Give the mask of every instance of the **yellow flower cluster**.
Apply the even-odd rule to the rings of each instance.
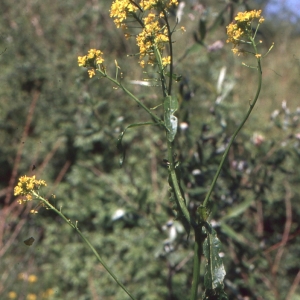
[[[250,24],[254,19],[259,19],[261,24],[264,20],[263,16],[262,18],[261,15],[262,10],[252,10],[254,11],[239,12],[235,19],[237,23],[246,22]]]
[[[123,22],[129,15],[136,12],[139,8],[138,6],[133,4],[130,0],[115,0],[112,4],[110,12],[110,16],[111,18],[115,18],[114,21],[118,29],[120,27],[124,24]]]
[[[155,47],[162,53],[165,47],[165,44],[169,42],[168,30],[159,19],[164,17],[164,13],[169,7],[178,5],[178,1],[176,0],[115,0],[112,4],[110,12],[110,16],[114,19],[116,26],[126,29],[127,27],[124,21],[128,18],[131,17],[138,21],[142,28],[142,32],[138,34],[136,38],[139,49],[140,59],[139,63],[143,68],[146,63],[143,57],[148,56],[147,64],[155,64],[155,58],[154,51]],[[163,57],[162,62],[163,66],[170,64],[171,57]],[[138,12],[142,12],[145,16],[147,9],[149,12],[145,17],[141,18],[139,17]],[[130,37],[131,34],[125,33],[126,38]],[[155,9],[157,13],[154,12]]]
[[[37,300],[37,295],[32,293],[29,293],[26,298],[26,300]]]
[[[252,10],[254,11],[239,12],[235,18],[235,21],[230,24],[226,27],[227,29],[227,34],[228,36],[227,43],[233,43],[233,48],[232,50],[235,54],[239,52],[237,48],[240,43],[245,41],[243,41],[244,37],[247,40],[249,36],[252,36],[252,28],[251,24],[253,20],[258,19],[258,22],[261,23],[265,20],[264,19],[261,15],[261,10]]]
[[[164,49],[166,44],[169,40],[167,28],[162,28],[159,23],[154,13],[149,13],[147,17],[143,18],[144,23],[144,27],[142,32],[136,37],[138,48],[139,46],[140,59],[144,58],[147,54],[149,57],[148,64],[154,64],[155,62],[154,47],[157,47],[161,53]],[[165,66],[171,60],[165,58],[164,60]],[[140,61],[141,66],[145,66],[145,60]]]
[[[103,63],[104,61],[103,57],[102,56],[103,54],[104,53],[99,50],[95,49],[90,49],[88,52],[88,54],[84,56],[78,56],[78,65],[80,66],[89,68],[88,73],[90,78],[92,78],[95,74],[95,69],[97,66],[98,65]]]
[[[32,200],[32,194],[31,196],[32,191],[38,190],[41,186],[47,186],[46,182],[43,180],[37,180],[36,181],[35,176],[29,177],[25,176],[20,177],[17,185],[14,189],[14,194],[15,196],[22,195],[20,196],[25,196],[25,201],[19,200],[20,205],[21,204],[24,202]]]
[[[13,291],[10,291],[8,294],[8,298],[11,299],[16,299],[17,297],[17,293]]]
[[[162,10],[169,7],[178,5],[178,1],[176,0],[121,0],[115,0],[112,4],[110,11],[110,17],[113,18],[115,23],[117,27],[128,28],[124,22],[127,18],[133,16],[138,11],[144,12],[146,10],[150,10],[156,8]]]

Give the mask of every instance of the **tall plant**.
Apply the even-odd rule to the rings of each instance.
[[[257,75],[257,89],[253,98],[249,99],[249,107],[241,123],[236,129],[227,145],[218,168],[202,204],[195,210],[190,208],[180,185],[181,179],[180,161],[177,160],[176,151],[176,137],[178,126],[178,119],[175,115],[179,108],[179,102],[174,91],[174,81],[179,81],[181,77],[174,73],[173,37],[177,30],[186,30],[182,27],[178,29],[177,24],[172,24],[170,20],[170,11],[179,4],[176,0],[117,0],[112,3],[110,14],[118,28],[123,30],[126,38],[135,38],[139,50],[138,55],[140,68],[154,68],[157,73],[157,79],[160,83],[161,91],[158,102],[149,107],[130,91],[124,84],[122,69],[115,60],[115,74],[111,75],[107,70],[104,51],[96,49],[90,49],[86,55],[77,57],[79,66],[87,68],[89,77],[97,76],[111,82],[115,88],[121,90],[147,112],[150,120],[128,125],[120,135],[118,141],[118,147],[121,152],[120,164],[124,164],[125,152],[122,146],[122,141],[127,129],[140,126],[153,125],[158,127],[165,132],[165,141],[167,149],[167,157],[164,161],[168,168],[168,180],[173,208],[176,214],[176,219],[182,223],[188,236],[193,230],[194,242],[194,253],[193,278],[190,295],[191,300],[197,299],[200,274],[201,256],[204,255],[205,270],[203,299],[227,299],[223,283],[226,273],[220,256],[221,244],[215,231],[209,221],[212,204],[211,196],[231,146],[250,115],[259,97],[262,81],[262,69],[261,65],[262,55],[257,48],[261,42],[256,41],[257,30],[264,20],[260,11],[250,11],[238,13],[234,20],[227,28],[228,42],[233,44],[232,52],[237,55],[246,54],[252,55],[256,62],[256,66],[247,66],[253,68]],[[134,300],[133,292],[129,292],[123,284],[106,264],[90,242],[79,229],[77,222],[73,222],[65,216],[60,209],[55,207],[50,199],[43,197],[40,192],[40,188],[46,185],[45,181],[26,176],[21,177],[14,191],[16,196],[22,196],[19,200],[20,204],[36,199],[41,205],[55,212],[76,231],[111,276],[130,298]],[[139,31],[133,33],[133,28]],[[31,212],[36,213],[36,209]]]

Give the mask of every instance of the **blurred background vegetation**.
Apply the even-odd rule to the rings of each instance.
[[[0,299],[79,299],[126,299],[125,294],[112,280],[71,228],[50,211],[41,208],[36,216],[28,212],[39,203],[21,207],[11,193],[20,175],[34,175],[48,182],[46,196],[57,195],[53,202],[73,221],[77,220],[80,228],[136,298],[149,300],[166,299],[187,299],[191,285],[192,271],[193,236],[187,237],[181,225],[176,222],[169,199],[166,167],[162,161],[166,156],[165,135],[153,126],[129,129],[123,140],[127,153],[124,168],[119,168],[119,155],[116,147],[118,134],[130,123],[149,120],[148,116],[134,103],[104,79],[89,79],[86,70],[77,67],[77,55],[84,55],[90,47],[103,50],[108,73],[114,74],[116,58],[124,74],[124,83],[150,107],[160,104],[160,86],[146,87],[133,84],[129,80],[153,79],[153,85],[157,85],[154,69],[141,70],[134,55],[137,51],[134,41],[126,41],[121,31],[116,29],[108,13],[111,1],[83,0],[13,2],[2,0],[0,26],[0,84],[0,198]],[[300,159],[299,100],[300,49],[299,22],[292,23],[279,13],[266,19],[259,33],[265,53],[275,41],[275,48],[263,61],[263,89],[255,111],[234,144],[213,196],[215,204],[211,222],[223,244],[224,261],[227,273],[225,285],[229,299],[300,299],[300,279],[299,262],[300,244],[299,163]],[[248,57],[234,57],[226,43],[226,27],[236,12],[247,9],[264,9],[268,1],[191,1],[186,1],[180,26],[186,26],[186,33],[176,32],[174,40],[175,72],[183,76],[173,89],[180,99],[180,130],[177,140],[177,157],[182,167],[182,183],[191,210],[195,209],[203,200],[228,140],[245,113],[257,85],[255,70],[242,66],[241,62],[252,64]],[[32,236],[36,240],[31,247],[22,242]],[[171,19],[174,24],[176,11],[171,11]]]

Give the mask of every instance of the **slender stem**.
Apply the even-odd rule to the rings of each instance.
[[[179,185],[175,169],[174,157],[173,144],[174,143],[170,142],[167,138],[168,157],[169,167],[169,171],[174,191],[174,193],[181,211],[188,222],[190,225],[191,223],[191,218],[185,203],[185,201],[182,195]],[[165,79],[164,69],[162,63],[162,59],[158,48],[155,45],[154,51],[158,65],[161,78],[162,86],[164,97],[168,96],[168,92]]]
[[[92,251],[98,260],[103,266],[105,269],[115,281],[124,291],[132,300],[136,300],[135,299],[129,292],[126,288],[118,279],[106,264],[101,257],[97,251],[89,241],[82,233],[77,226],[77,224],[72,223],[70,219],[67,219],[65,215],[59,210],[57,209],[47,200],[34,191],[32,191],[32,194],[37,198],[42,201],[43,204],[47,207],[54,211],[67,223],[75,230],[88,246]]]
[[[199,226],[195,226],[194,229],[195,235],[194,254],[193,273],[193,279],[191,293],[191,300],[195,300],[197,299],[198,285],[199,285],[200,273],[201,260],[202,250],[203,241],[202,232],[202,227],[201,225]]]
[[[173,55],[172,38],[171,39],[172,34],[170,28],[166,11],[164,9],[163,14],[164,12],[164,17],[166,24],[168,32],[169,44],[170,58],[171,56],[170,71],[169,81],[168,90],[168,94],[171,95],[173,78]]]
[[[163,126],[164,126],[164,122],[158,117],[147,107],[136,97],[126,88],[119,82],[108,75],[101,70],[99,68],[98,70],[104,78],[105,77],[111,81],[119,87],[129,96],[140,106],[158,123]]]
[[[167,88],[165,76],[164,69],[162,62],[162,60],[160,52],[157,46],[155,44],[154,46],[154,52],[157,62],[159,70],[160,77],[162,85],[163,96],[166,97],[168,94],[168,90]]]
[[[173,143],[168,140],[168,153],[169,171],[174,191],[174,193],[181,211],[188,222],[190,224],[192,223],[190,215],[185,203],[185,201],[181,193],[176,173],[175,168],[173,149]]]
[[[261,63],[260,58],[257,58],[258,66],[257,64],[258,78],[258,86],[254,99],[250,105],[246,115],[241,123],[234,133],[230,140],[230,141],[223,155],[217,171],[215,175],[209,190],[203,203],[203,206],[206,207],[208,203],[209,199],[214,188],[223,166],[226,158],[231,147],[237,135],[242,128],[246,122],[252,111],[258,99],[261,90],[262,80],[262,74]]]

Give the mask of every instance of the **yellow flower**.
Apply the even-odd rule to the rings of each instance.
[[[17,185],[14,189],[14,195],[16,196],[20,195],[21,196],[26,196],[26,198],[25,202],[28,201],[32,200],[32,194],[31,196],[32,191],[37,190],[42,186],[47,186],[46,182],[43,180],[36,180],[35,177],[36,176],[28,177],[26,175],[19,178],[19,181]],[[20,200],[19,202],[20,204],[24,202]]]
[[[177,6],[178,5],[178,1],[176,0],[170,0],[169,4],[167,5],[172,6],[172,5]]]
[[[163,66],[165,66],[171,64],[171,57],[169,56],[167,57],[162,58],[162,62]]]
[[[167,28],[161,25],[158,18],[154,13],[150,12],[148,15],[143,18],[144,27],[141,33],[137,35],[136,41],[139,48],[140,59],[140,64],[143,68],[146,63],[142,60],[145,56],[149,56],[147,64],[152,64],[156,63],[155,58],[154,52],[155,46],[161,52],[165,49],[165,44],[169,42],[169,40]],[[144,3],[145,6],[148,3]]]
[[[34,294],[31,293],[27,295],[26,300],[36,300],[37,298],[38,297]]]
[[[78,56],[78,64],[79,66],[88,67],[95,67],[95,64],[102,64],[104,60],[102,56],[103,54],[103,52],[99,50],[95,49],[90,49],[88,52],[88,54],[84,56]]]
[[[102,57],[103,53],[101,50],[95,49],[90,49],[87,54],[87,55],[78,57],[78,65],[84,67],[90,68],[88,71],[89,76],[91,79],[94,75],[95,77],[95,69],[104,62],[103,55]]]
[[[247,43],[247,40],[252,42],[254,37],[251,35],[253,35],[252,26],[252,21],[256,19],[258,20],[258,23],[263,23],[264,19],[261,15],[261,10],[252,10],[254,11],[239,12],[235,18],[235,21],[230,24],[225,28],[227,28],[227,32],[228,38],[226,42],[228,43],[232,43],[233,44],[233,48],[232,50],[234,53],[239,55],[242,51],[238,49],[237,49],[240,44],[245,44],[245,40]]]
[[[139,9],[138,6],[134,5],[130,0],[115,0],[112,4],[110,11],[110,17],[115,19],[114,21],[117,27],[118,28],[122,26],[124,24],[123,21],[131,14],[135,12]]]
[[[178,0],[133,0],[114,0],[111,6],[110,15],[114,20],[114,22],[118,28],[121,27],[127,29],[125,22],[130,16],[143,30],[136,36],[137,45],[139,48],[140,59],[139,63],[144,68],[145,63],[152,64],[156,63],[154,54],[154,50],[157,49],[162,53],[165,47],[165,44],[169,42],[169,34],[166,27],[161,20],[165,17],[169,7],[178,5]],[[146,56],[150,57],[146,62],[142,59]],[[125,33],[126,39],[130,37],[130,33]]]
[[[146,61],[142,60],[140,61],[139,62],[140,65],[143,69],[145,66],[145,62]]]
[[[36,275],[29,275],[28,277],[28,281],[29,283],[33,283],[37,282],[38,279]]]
[[[93,78],[91,77],[95,76],[95,69],[90,69],[89,71],[88,69],[89,78]]]
[[[102,54],[104,54],[99,50],[95,49],[91,49],[88,51],[87,58],[90,59],[95,59],[93,58],[98,57]]]
[[[104,60],[102,57],[98,56],[97,58],[96,56],[96,64],[102,64]]]
[[[239,54],[239,50],[237,48],[233,48],[232,51],[234,54],[238,54],[239,56],[238,52]]]
[[[17,297],[17,296],[16,292],[12,291],[8,293],[8,298],[11,299],[16,299]]]
[[[80,57],[82,56],[78,56],[78,65],[84,67],[86,66],[87,57],[86,56]]]

